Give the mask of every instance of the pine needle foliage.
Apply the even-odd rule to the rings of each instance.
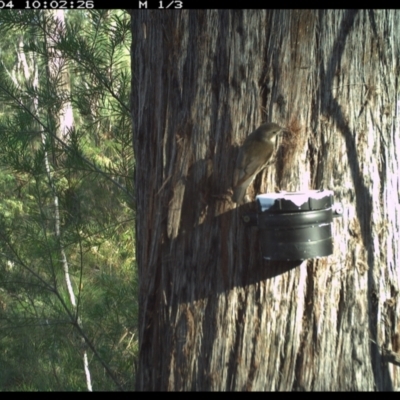
[[[137,288],[134,246],[134,202],[133,179],[134,158],[131,142],[132,129],[129,108],[130,74],[130,27],[128,14],[119,10],[76,10],[66,12],[63,26],[49,11],[3,10],[0,14],[0,143],[0,366],[0,390],[87,390],[82,361],[82,351],[88,351],[90,371],[94,390],[132,389],[134,382],[134,366],[137,349]],[[60,248],[65,251],[77,304],[71,304],[60,259]],[[74,122],[62,138],[59,134],[60,114],[67,103],[72,105]],[[56,58],[60,59],[56,70],[49,71],[50,60]],[[60,227],[58,236],[55,227]]]

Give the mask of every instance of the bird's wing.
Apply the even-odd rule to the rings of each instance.
[[[238,169],[240,172],[237,183],[237,185],[240,185],[254,175],[264,168],[264,167],[270,158],[273,152],[273,148],[270,148],[270,146],[265,146],[265,151],[264,151],[262,160],[244,156],[239,159],[239,167]],[[260,147],[264,147],[263,144],[259,143],[253,143],[251,147],[256,147],[260,153]],[[251,149],[248,149],[247,154],[252,154]]]

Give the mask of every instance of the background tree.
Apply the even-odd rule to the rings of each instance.
[[[0,66],[0,183],[1,191],[0,214],[0,325],[0,388],[4,390],[41,390],[90,389],[91,382],[83,372],[82,356],[88,355],[86,369],[90,370],[94,389],[132,388],[132,367],[136,344],[135,278],[133,246],[133,198],[132,183],[133,159],[130,116],[128,105],[129,87],[129,17],[122,11],[75,11],[66,15],[40,11],[13,11],[1,13],[0,17],[2,62]]]
[[[400,351],[399,248],[400,207],[399,202],[399,86],[400,13],[396,11],[192,11],[166,12],[141,10],[132,12],[133,115],[137,197],[137,250],[140,292],[140,350],[137,388],[144,390],[399,390],[398,367],[392,362]],[[252,206],[234,207],[229,198],[238,146],[264,119],[288,126],[289,133],[279,142],[276,163],[255,180],[249,195],[277,189],[293,191],[321,188],[332,189],[345,208],[342,220],[333,221],[334,255],[297,264],[262,260],[257,230],[244,227],[240,216]]]

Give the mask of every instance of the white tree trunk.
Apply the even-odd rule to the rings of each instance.
[[[70,132],[74,126],[74,122],[71,102],[67,99],[70,95],[70,88],[69,75],[65,59],[60,51],[56,50],[56,43],[60,41],[60,35],[64,34],[65,26],[65,18],[63,10],[53,10],[47,12],[52,18],[48,27],[47,43],[48,61],[48,67],[49,79],[59,82],[57,89],[60,98],[66,98],[63,102],[62,106],[57,115],[53,116],[57,123],[55,133],[59,141],[55,141],[53,151],[61,142],[68,144],[70,137]],[[67,256],[61,239],[59,198],[50,167],[48,153],[45,153],[46,170],[49,182],[53,192],[54,206],[55,234],[59,244],[60,258],[61,263],[64,273],[64,277],[71,305],[72,316],[78,312],[76,297],[72,283]],[[85,339],[81,336],[79,345],[82,349],[83,366],[85,374],[86,382],[88,391],[92,391],[92,384],[86,348],[87,347]],[[79,315],[76,315],[76,321],[81,331],[83,327],[82,321]],[[42,138],[44,146],[48,138],[42,133]]]

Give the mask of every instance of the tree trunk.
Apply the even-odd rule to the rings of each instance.
[[[65,16],[63,10],[50,10],[45,14],[51,18],[47,20],[48,25],[47,27],[48,31],[46,37],[46,49],[49,55],[48,72],[51,77],[57,84],[58,91],[63,101],[61,109],[57,116],[57,121],[55,129],[56,135],[58,139],[66,143],[70,140],[70,131],[74,125],[73,111],[71,101],[69,100],[71,88],[70,87],[70,79],[68,69],[66,64],[66,60],[61,51],[57,49],[57,42],[60,42],[60,37],[65,34]],[[58,141],[55,146],[59,146]]]
[[[392,358],[400,352],[399,249],[400,210],[399,201],[399,82],[400,15],[399,11],[216,11],[139,11],[132,11],[132,58],[133,78],[132,105],[136,159],[137,217],[137,255],[140,285],[140,353],[137,387],[141,390],[400,390],[400,374]],[[334,255],[295,263],[262,260],[257,229],[246,227],[242,221],[243,213],[254,208],[254,203],[236,207],[229,197],[239,144],[264,120],[286,126],[288,130],[278,142],[275,159],[247,190],[252,200],[256,194],[279,190],[332,189],[344,208],[343,218],[333,221]]]

